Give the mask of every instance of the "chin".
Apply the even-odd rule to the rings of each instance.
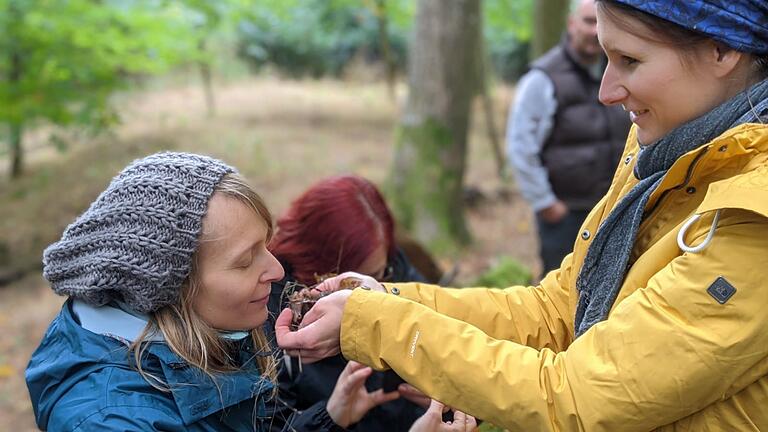
[[[661,137],[656,134],[650,133],[645,133],[642,131],[638,131],[637,135],[637,139],[638,143],[642,146],[646,146],[652,144],[659,140]]]
[[[252,320],[250,320],[252,325],[248,328],[256,328],[262,326],[266,321],[268,317],[268,309],[265,307],[258,313],[254,315]]]
[[[228,323],[227,328],[235,331],[250,330],[260,327],[265,323],[268,317],[267,307],[263,307],[257,311],[250,310],[243,313],[243,319],[233,322]]]

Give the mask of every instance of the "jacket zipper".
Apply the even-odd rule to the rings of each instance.
[[[675,190],[679,190],[683,188],[689,183],[691,179],[696,166],[697,166],[702,157],[707,153],[711,146],[709,145],[699,151],[699,152],[689,166],[687,170],[686,176],[683,181],[683,182],[678,185],[663,191],[661,195],[651,209],[644,214],[643,219],[644,220],[651,216],[660,205],[663,200],[670,192]]]

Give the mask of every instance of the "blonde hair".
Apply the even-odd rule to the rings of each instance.
[[[215,375],[239,370],[237,358],[232,356],[232,343],[220,337],[218,331],[205,322],[193,308],[193,301],[200,290],[198,256],[196,252],[192,259],[190,274],[181,286],[179,300],[176,304],[166,306],[150,314],[149,322],[141,334],[130,346],[137,370],[150,385],[162,391],[171,391],[167,383],[142,368],[141,360],[150,342],[149,335],[160,333],[171,350],[191,365],[198,368],[210,377],[216,382]],[[213,191],[242,202],[252,209],[264,220],[268,227],[267,241],[271,238],[273,231],[273,219],[263,200],[239,174],[226,174]],[[256,353],[255,359],[262,376],[276,382],[276,363],[265,334],[261,328],[250,330]]]

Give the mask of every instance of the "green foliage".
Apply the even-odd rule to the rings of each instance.
[[[0,81],[0,120],[12,123],[24,123],[32,119],[43,118],[58,124],[83,123],[105,124],[114,118],[106,107],[107,95],[128,82],[127,78],[138,74],[159,73],[184,60],[195,49],[189,45],[188,30],[182,21],[182,9],[173,6],[157,7],[153,1],[133,1],[95,2],[88,0],[70,0],[65,2],[54,0],[0,0],[0,27],[4,36],[0,41],[0,73],[7,78]]]
[[[483,0],[484,22],[484,35],[493,68],[497,75],[507,82],[515,81],[524,71],[529,61],[528,53],[532,31],[533,0]]]
[[[163,73],[180,64],[195,62],[201,65],[213,62],[216,52],[205,44],[218,33],[229,29],[239,34],[239,52],[256,67],[271,64],[293,76],[338,75],[354,57],[376,62],[382,58],[379,25],[381,19],[386,19],[387,37],[394,65],[402,71],[405,67],[406,46],[412,26],[417,2],[406,0],[223,0],[0,0],[0,125],[0,140],[9,143],[10,156],[21,152],[22,133],[42,121],[65,126],[85,126],[86,131],[97,132],[114,124],[120,119],[109,103],[111,95],[147,75]],[[532,0],[484,0],[485,34],[493,63],[503,77],[512,79],[525,62],[525,42],[530,36],[530,13]],[[58,135],[49,141],[59,149],[66,149],[69,144]],[[3,147],[0,154],[9,154]]]
[[[413,24],[417,2],[410,0],[369,0],[363,1],[339,0],[262,0],[246,13],[239,25],[240,55],[256,68],[271,64],[290,76],[306,76],[338,75],[356,54],[362,53],[368,61],[380,60],[378,28],[378,14],[383,9],[388,25],[388,41],[393,50],[396,64],[401,71],[405,69],[406,47]],[[527,63],[528,43],[531,33],[532,0],[483,0],[484,33],[494,68],[503,79],[512,80],[518,77]]]
[[[117,122],[117,114],[109,105],[109,95],[129,84],[135,77],[164,72],[173,66],[194,58],[197,52],[196,41],[189,22],[190,9],[182,3],[153,0],[0,0],[0,31],[4,37],[0,39],[0,122],[20,130],[43,120],[59,125],[85,125],[87,130],[98,131]],[[52,141],[60,147],[66,146],[57,138]],[[20,146],[13,151],[21,152]]]
[[[486,422],[482,424],[478,427],[478,431],[481,432],[503,432],[506,430]]]
[[[503,288],[515,285],[526,285],[530,283],[532,276],[530,270],[526,268],[521,264],[512,258],[507,256],[501,256],[495,265],[478,278],[471,286],[481,286],[488,287]]]
[[[252,3],[250,0],[179,0],[179,4],[184,6],[185,12],[185,20],[191,28],[189,30],[197,46],[202,49],[198,54],[197,60],[209,63],[213,61],[211,53],[205,52],[204,46],[207,41],[221,33],[226,33],[235,29],[236,23],[240,21]]]
[[[256,68],[272,63],[288,75],[298,77],[305,75],[316,76],[331,75],[338,76],[344,67],[359,52],[369,60],[380,58],[377,11],[373,2],[355,2],[347,0],[285,0],[281,1],[265,1],[254,7],[240,23],[238,30],[240,39],[239,53]],[[407,31],[410,21],[407,17],[412,13],[408,7],[412,3],[406,0],[386,1],[387,20],[389,18],[388,39],[395,56],[396,63],[403,68],[406,48]]]

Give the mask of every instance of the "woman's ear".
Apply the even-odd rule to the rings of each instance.
[[[708,49],[715,75],[719,78],[725,77],[731,74],[738,66],[743,56],[743,53],[722,44],[714,42],[713,41]]]

